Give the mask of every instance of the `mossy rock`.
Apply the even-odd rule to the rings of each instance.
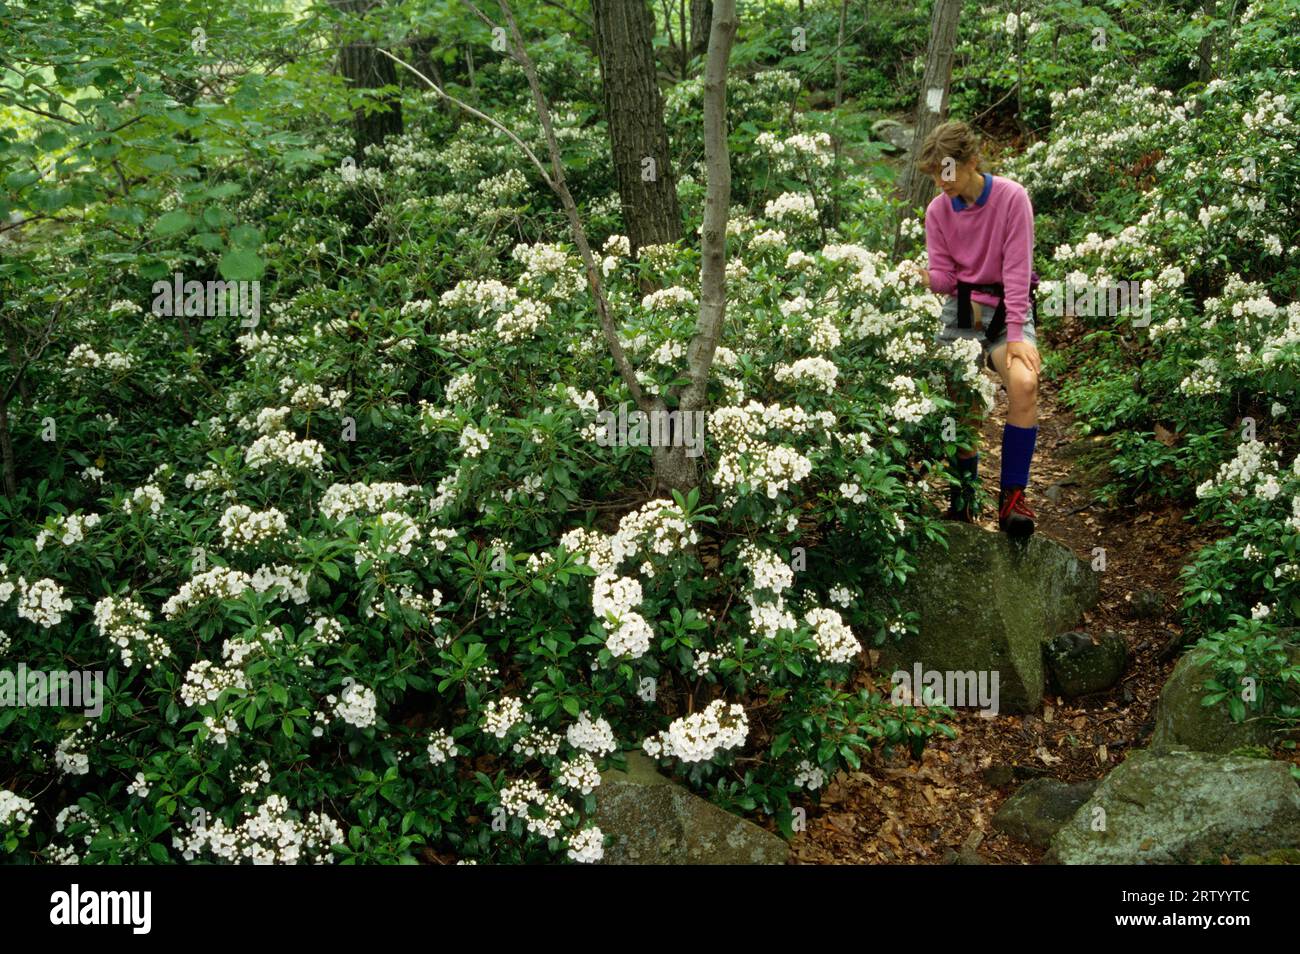
[[[1208,707],[1201,704],[1208,692],[1202,684],[1213,675],[1210,664],[1196,662],[1197,651],[1193,649],[1181,658],[1163,687],[1154,712],[1155,727],[1149,745],[1154,749],[1184,747],[1197,751],[1225,754],[1247,747],[1270,747],[1276,732],[1276,726],[1269,717],[1275,708],[1269,705],[1251,713],[1243,722],[1234,722],[1227,706],[1221,703]],[[1293,649],[1293,659],[1300,651]]]
[[[1300,787],[1291,775],[1289,763],[1181,750],[1162,752],[1139,750],[1110,772],[1091,797],[1053,837],[1047,860],[1068,864],[1186,864],[1217,863],[1222,857],[1235,858],[1300,847]]]
[[[1103,632],[1095,641],[1085,632],[1073,631],[1055,636],[1045,648],[1047,666],[1050,674],[1050,682],[1056,691],[1070,699],[1106,690],[1116,684],[1122,676],[1128,659],[1127,647],[1122,636],[1111,631]]]
[[[625,865],[730,865],[785,864],[789,854],[788,844],[780,837],[705,800],[660,774],[652,760],[637,751],[627,753],[628,771],[609,770],[601,775],[601,785],[596,788],[596,823],[611,839],[605,850],[602,864]]]
[[[1047,848],[1056,833],[1092,795],[1099,784],[1099,780],[1071,783],[1052,778],[1038,778],[1025,783],[1001,806],[991,820],[992,827],[1014,839],[1041,848]]]
[[[902,595],[903,608],[919,615],[918,632],[880,647],[885,670],[912,672],[918,662],[924,671],[998,673],[999,712],[1030,712],[1040,705],[1044,686],[1043,644],[1071,627],[1098,601],[1098,575],[1065,546],[1037,534],[1024,543],[970,524],[949,523],[946,551],[940,543],[927,543],[918,550],[917,567]]]

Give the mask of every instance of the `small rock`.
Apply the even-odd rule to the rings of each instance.
[[[1165,608],[1165,598],[1159,591],[1149,588],[1143,588],[1134,592],[1129,601],[1128,612],[1131,618],[1137,620],[1153,620],[1161,618],[1164,614]]]
[[[1000,788],[1010,784],[1014,778],[1014,772],[1011,766],[1003,764],[997,764],[983,770],[981,774],[984,782],[992,788]]]
[[[943,865],[988,865],[987,860],[975,849],[964,847],[959,850],[948,849],[943,856]]]
[[[1095,642],[1086,632],[1073,631],[1056,636],[1045,648],[1047,667],[1053,684],[1060,693],[1069,699],[1105,690],[1120,680],[1127,662],[1127,647],[1122,636],[1110,631],[1102,633]]]
[[[1095,780],[1071,784],[1052,778],[1040,778],[1024,783],[1002,806],[990,821],[993,828],[1019,841],[1045,849],[1055,834],[1093,794],[1100,780]]]
[[[894,151],[906,152],[910,150],[915,134],[915,130],[898,121],[890,119],[881,119],[872,124],[871,131],[873,137],[890,145]]]

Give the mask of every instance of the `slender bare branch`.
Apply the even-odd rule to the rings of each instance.
[[[535,67],[528,54],[516,21],[506,0],[498,0],[501,11],[509,27],[519,60],[529,84],[547,144],[552,168],[552,187],[562,202],[580,258],[583,262],[608,350],[637,407],[647,412],[656,407],[641,386],[619,339],[604,291],[599,268],[592,253],[574,201],[565,180],[560,152],[548,105],[540,86]]]

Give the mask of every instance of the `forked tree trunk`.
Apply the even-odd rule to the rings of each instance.
[[[915,161],[927,136],[947,118],[949,91],[958,24],[963,0],[934,0],[929,42],[923,79],[916,112],[914,139],[904,172],[900,178],[898,193],[903,202],[896,225],[895,256],[901,255],[902,237],[901,222],[914,214],[915,209],[926,204],[934,192],[932,180],[915,168]]]
[[[622,209],[633,256],[644,246],[674,242],[682,237],[681,217],[663,115],[663,101],[657,83],[653,44],[654,18],[645,0],[592,0],[596,42],[602,79],[604,107]]]

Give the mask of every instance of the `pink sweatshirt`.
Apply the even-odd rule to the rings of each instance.
[[[940,192],[930,203],[925,214],[926,239],[932,290],[937,294],[955,295],[958,280],[974,284],[1001,283],[1005,292],[1007,341],[1023,341],[1023,325],[1029,313],[1029,290],[1034,239],[1033,210],[1027,191],[1016,182],[993,175],[991,190],[983,204],[972,203],[960,211],[954,209],[952,199]],[[984,309],[986,316],[997,304],[996,297],[972,291],[972,300],[989,307]]]

